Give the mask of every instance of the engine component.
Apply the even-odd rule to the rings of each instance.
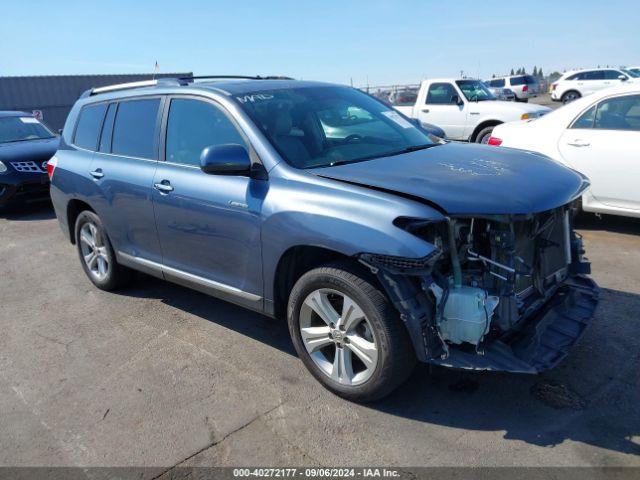
[[[442,313],[437,320],[437,326],[443,339],[455,344],[468,343],[478,346],[485,335],[489,332],[492,316],[499,302],[499,297],[491,296],[483,289],[465,285],[457,287],[452,285],[446,292],[434,282],[430,288],[436,299],[436,304]]]

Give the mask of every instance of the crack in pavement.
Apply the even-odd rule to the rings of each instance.
[[[267,411],[260,414],[225,435],[221,439],[212,442],[190,455],[176,463],[151,479],[152,480],[156,480],[168,473],[180,465],[201,453],[225,441],[226,439],[248,427],[256,421],[268,415],[282,406],[285,402],[280,402],[280,403]]]

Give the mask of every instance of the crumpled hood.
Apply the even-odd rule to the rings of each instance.
[[[542,155],[519,150],[473,144],[448,143],[415,152],[344,165],[314,169],[311,171],[320,176],[421,198],[438,206],[449,214],[520,214],[535,213],[555,208],[574,200],[589,184],[586,177]]]
[[[28,161],[33,161],[39,164],[50,159],[55,153],[58,147],[59,141],[59,137],[55,137],[50,139],[31,140],[15,142],[0,143],[0,160],[9,162]]]

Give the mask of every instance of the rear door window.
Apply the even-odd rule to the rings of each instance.
[[[604,78],[604,72],[602,71],[590,71],[582,73],[579,79],[582,80],[603,80]]]
[[[89,150],[95,151],[96,150],[103,119],[107,108],[107,104],[101,103],[102,104],[90,105],[83,107],[80,113],[74,137],[74,144],[79,147]]]
[[[109,105],[103,126],[100,140],[99,151],[102,152],[109,153],[111,150],[111,144],[113,129],[113,127],[117,106],[116,102]]]
[[[158,113],[160,102],[159,98],[146,99],[130,100],[120,102],[118,106],[113,129],[112,142],[112,153],[125,156],[149,159],[157,159],[156,132]]]

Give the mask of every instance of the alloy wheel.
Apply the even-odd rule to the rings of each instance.
[[[104,280],[109,273],[110,263],[107,250],[103,236],[96,225],[90,222],[86,222],[81,228],[80,233],[80,245],[83,258],[86,265],[91,275],[100,281]]]
[[[303,343],[312,360],[322,372],[333,380],[344,385],[358,385],[364,383],[373,375],[378,363],[378,345],[372,328],[362,309],[352,298],[336,290],[323,288],[314,291],[308,295],[302,305],[300,313],[300,332]]]

